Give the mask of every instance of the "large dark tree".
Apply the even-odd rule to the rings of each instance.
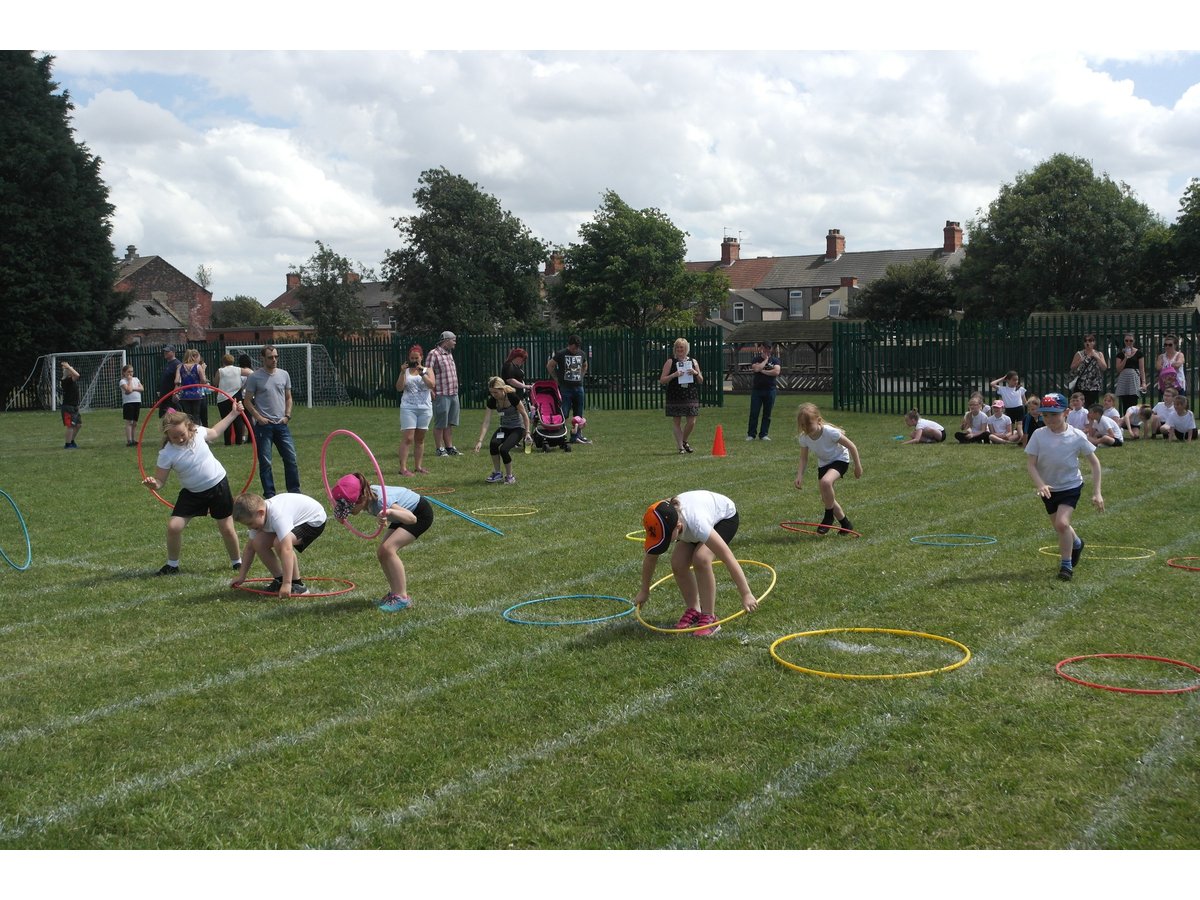
[[[888,266],[884,276],[873,281],[859,293],[850,312],[852,316],[883,322],[911,320],[932,320],[948,317],[956,305],[954,288],[951,277],[944,266],[931,259],[923,259],[909,263]]]
[[[374,278],[373,272],[360,264],[356,265],[318,240],[316,244],[318,249],[308,261],[297,270],[300,277],[300,287],[297,295],[302,306],[304,320],[314,327],[317,338],[344,338],[366,332],[370,326],[370,318],[359,297],[362,287],[361,280]]]
[[[52,57],[21,51],[0,51],[0,317],[5,333],[6,366],[0,367],[0,400],[24,379],[38,355],[52,352],[107,349],[118,343],[117,333],[132,297],[114,293],[114,264],[108,191],[100,176],[100,162],[84,144],[76,142],[70,121],[71,103],[51,77]]]
[[[593,220],[580,226],[581,243],[572,244],[564,251],[564,268],[551,299],[560,322],[571,327],[684,327],[721,306],[727,296],[728,280],[723,273],[691,272],[684,265],[687,233],[676,227],[665,214],[656,209],[634,210],[614,191],[608,190]]]
[[[486,332],[527,329],[542,323],[539,272],[548,248],[517,218],[502,208],[498,200],[467,179],[442,167],[422,172],[414,196],[420,214],[394,220],[403,241],[402,249],[387,252],[383,265],[384,276],[398,298],[394,305],[399,328],[408,331]]]
[[[1173,267],[1152,265],[1153,251],[1163,243],[1165,225],[1149,208],[1137,200],[1129,186],[1095,174],[1088,161],[1059,153],[1000,188],[999,195],[979,218],[969,224],[969,242],[958,276],[962,305],[969,316],[981,318],[1023,317],[1032,311],[1079,310],[1168,306],[1175,300]]]
[[[232,298],[228,298],[213,304],[211,329],[229,329],[239,327],[251,327],[271,325],[290,325],[296,323],[291,315],[278,309],[269,309],[259,303],[256,298],[239,294]]]
[[[1186,283],[1188,293],[1193,296],[1200,291],[1200,179],[1192,179],[1180,200],[1180,214],[1171,232],[1172,250],[1178,272]]]

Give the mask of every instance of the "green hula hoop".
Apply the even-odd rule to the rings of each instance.
[[[20,510],[14,500],[7,492],[0,490],[0,494],[8,501],[16,515],[23,531],[26,545],[27,558],[23,565],[17,565],[5,552],[0,546],[0,554],[11,567],[18,571],[25,571],[30,568],[32,561],[31,541],[27,524]]]
[[[769,649],[771,657],[778,663],[789,669],[806,674],[827,678],[849,680],[890,680],[928,676],[952,671],[966,664],[971,659],[971,652],[966,646],[950,638],[927,633],[907,630],[884,628],[856,627],[854,628],[832,628],[794,633],[779,638],[772,643]],[[777,652],[777,647],[783,643],[802,637],[851,632],[856,633],[882,633],[923,638],[942,642],[955,647],[963,653],[962,658],[946,666],[921,671],[893,673],[859,674],[829,672],[801,666],[782,659]]]
[[[693,632],[722,625],[745,614],[746,609],[740,609],[731,615],[714,622],[682,629],[674,628],[666,628],[650,624],[641,616],[641,610],[635,608],[634,613],[639,623],[651,631],[668,634],[681,634]],[[771,574],[771,581],[767,588],[756,600],[760,602],[770,593],[777,581],[777,574],[774,568],[767,564],[758,561],[738,559],[739,565],[753,565],[768,570]],[[654,582],[650,587],[650,591],[674,578],[674,572]],[[724,565],[722,560],[714,560],[712,565]]]

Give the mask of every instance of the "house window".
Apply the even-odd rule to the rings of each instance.
[[[792,318],[803,318],[803,307],[804,291],[799,288],[794,290],[789,290],[788,297],[788,315]]]
[[[733,305],[733,323],[738,324],[744,322],[745,316],[745,305],[743,301],[736,301]]]
[[[828,296],[834,293],[834,289],[822,289],[819,295],[819,299],[823,299]]]
[[[830,300],[828,307],[828,317],[840,317],[842,313],[840,300]]]

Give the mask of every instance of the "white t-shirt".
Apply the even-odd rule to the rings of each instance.
[[[799,437],[799,442],[802,446],[815,451],[818,466],[826,466],[836,461],[849,462],[850,458],[849,449],[839,443],[843,435],[840,430],[827,424],[823,424],[819,437],[813,438],[803,432]]]
[[[1031,434],[1025,449],[1025,453],[1036,458],[1036,467],[1043,481],[1054,491],[1065,491],[1081,486],[1083,479],[1079,464],[1079,457],[1084,454],[1094,454],[1096,449],[1083,432],[1069,426],[1061,433],[1055,433],[1047,426],[1038,429]]]
[[[1120,427],[1112,418],[1102,415],[1094,422],[1090,422],[1094,437],[1100,438],[1107,436],[1112,436],[1118,441],[1122,441],[1122,432]]]
[[[210,489],[226,477],[226,471],[221,464],[212,453],[205,438],[210,429],[197,425],[195,436],[183,446],[168,442],[159,452],[156,463],[157,468],[176,471],[183,489],[197,493]]]
[[[932,429],[944,433],[944,428],[939,423],[923,418],[918,418],[917,422],[913,427],[915,432],[917,429],[921,430]]]
[[[1173,405],[1168,404],[1163,401],[1159,401],[1153,408],[1153,414],[1158,416],[1160,421],[1165,422],[1169,415],[1173,414]]]
[[[1086,429],[1089,421],[1087,408],[1082,407],[1078,409],[1069,409],[1066,415],[1067,424],[1072,427],[1082,430]]]
[[[679,516],[685,527],[678,540],[687,543],[704,543],[709,537],[715,524],[736,514],[737,510],[734,504],[729,498],[713,492],[700,490],[681,493],[675,497],[679,504]]]
[[[241,372],[241,368],[232,364],[230,365],[221,367],[218,371],[218,388],[226,392],[232,396],[242,389],[245,380]],[[227,398],[221,397],[217,399],[224,400]]]
[[[1026,389],[1022,387],[1013,388],[1006,385],[1001,385],[997,387],[997,391],[1006,408],[1013,408],[1024,407],[1026,394]]]
[[[1121,418],[1121,415],[1115,407],[1108,407],[1103,410],[1103,416],[1110,418],[1119,423]]]
[[[278,536],[290,533],[300,524],[307,524],[315,527],[324,523],[327,517],[323,506],[316,500],[306,495],[294,493],[281,493],[266,501],[266,516],[262,531],[272,533]],[[253,528],[248,531],[252,538],[257,532]]]
[[[1003,413],[998,416],[994,415],[989,415],[987,421],[990,426],[992,434],[1003,435],[1009,433],[1012,427],[1012,421],[1010,417]]]
[[[1166,414],[1165,421],[1168,426],[1177,431],[1186,433],[1196,428],[1194,416],[1190,409],[1181,415],[1176,412],[1172,406]]]
[[[124,386],[128,385],[131,389],[127,394],[122,391],[122,404],[135,403],[141,403],[142,398],[141,393],[143,386],[138,378],[135,376],[131,378],[122,378],[119,382],[119,386]]]
[[[964,421],[968,430],[976,432],[983,432],[986,428],[986,422],[989,417],[988,412],[981,408],[980,411],[972,414],[969,409],[964,416]]]

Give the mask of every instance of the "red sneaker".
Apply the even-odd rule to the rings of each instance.
[[[697,637],[707,637],[716,635],[720,630],[721,626],[712,624],[718,622],[715,615],[700,614],[695,623],[697,625],[710,626],[691,633]]]
[[[696,625],[701,616],[699,610],[691,608],[687,608],[675,627],[678,630],[690,628]]]

